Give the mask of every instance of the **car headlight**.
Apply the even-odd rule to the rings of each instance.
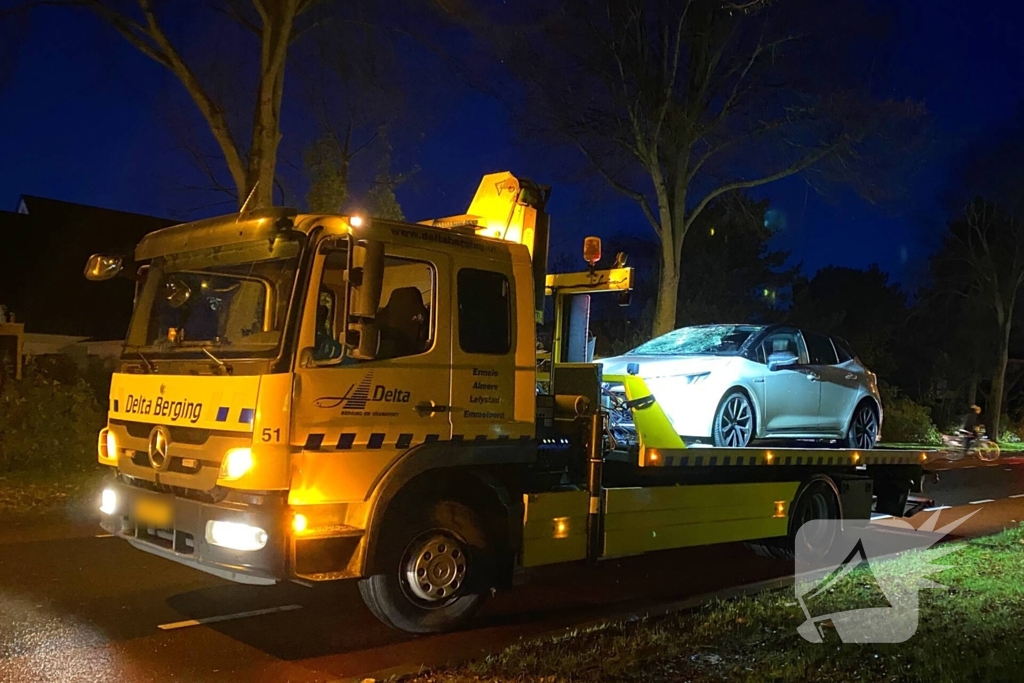
[[[690,385],[698,383],[704,380],[710,375],[710,371],[705,371],[705,372],[683,375],[683,379],[687,385]]]
[[[221,464],[220,478],[226,480],[236,480],[240,478],[250,471],[253,467],[253,460],[251,448],[234,448],[227,452]]]

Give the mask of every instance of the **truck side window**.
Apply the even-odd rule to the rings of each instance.
[[[342,348],[339,340],[344,323],[340,319],[341,312],[339,303],[344,300],[346,286],[344,276],[347,265],[347,251],[337,250],[329,253],[326,258],[319,291],[316,315],[315,344],[314,357],[318,360],[328,360],[340,357]]]
[[[501,355],[511,351],[511,317],[512,313],[510,284],[506,276],[497,272],[466,268],[459,271],[457,278],[459,344],[463,352]]]
[[[433,330],[435,286],[434,268],[430,263],[386,255],[381,300],[382,307],[377,312],[377,322],[380,333],[380,345],[377,360],[417,355],[427,352],[433,345]]]
[[[433,305],[435,294],[434,266],[426,262],[386,255],[384,266],[381,301],[376,318],[380,334],[380,344],[377,360],[397,358],[421,354],[429,350],[433,343]],[[344,328],[341,306],[345,295],[345,270],[347,266],[347,252],[340,250],[329,253],[325,263],[319,293],[316,328],[316,359],[324,360],[340,356],[340,342]]]

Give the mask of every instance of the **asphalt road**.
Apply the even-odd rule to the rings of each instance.
[[[536,572],[526,586],[490,600],[474,630],[431,637],[410,637],[382,627],[363,607],[353,582],[311,588],[291,582],[268,588],[235,585],[136,551],[117,539],[106,537],[87,520],[53,520],[0,525],[0,682],[83,681],[328,681],[383,674],[418,665],[432,666],[470,658],[518,640],[614,614],[644,611],[665,603],[791,573],[791,564],[757,557],[738,544],[674,551],[589,566],[559,567]],[[979,511],[956,534],[973,537],[1024,521],[1024,463],[1023,459],[986,465],[972,462],[932,463],[940,482],[925,484],[945,523],[966,512]]]

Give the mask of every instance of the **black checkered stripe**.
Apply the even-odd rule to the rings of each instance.
[[[738,453],[707,452],[701,453],[699,449],[652,449],[645,461],[646,466],[676,467],[783,466],[807,466],[912,465],[924,462],[923,454],[918,452],[869,451],[832,453],[788,451],[736,449]],[[651,453],[657,453],[657,458],[651,458]]]
[[[377,432],[369,434],[365,444],[357,441],[357,432],[343,432],[337,437],[323,433],[312,432],[307,436],[303,449],[308,451],[345,450],[364,449],[371,450],[394,449],[407,449],[415,446],[449,440],[441,438],[440,434],[428,434],[418,437],[411,433],[403,433],[393,434]],[[487,442],[519,440],[526,441],[532,438],[528,434],[517,437],[506,435],[468,435],[456,434],[451,437],[451,442]]]

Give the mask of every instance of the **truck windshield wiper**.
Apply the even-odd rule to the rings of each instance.
[[[136,355],[142,360],[146,367],[149,373],[153,374],[157,373],[155,367],[149,359],[137,348],[133,349],[133,350]]]
[[[205,345],[200,347],[203,352],[217,364],[222,367],[227,367],[224,361],[220,359],[209,350],[209,345]]]

